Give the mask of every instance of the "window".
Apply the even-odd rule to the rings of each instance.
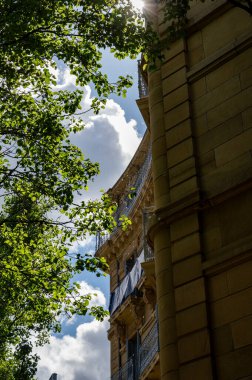
[[[133,255],[128,259],[126,260],[125,265],[125,274],[128,274],[132,269],[135,263],[135,255]]]

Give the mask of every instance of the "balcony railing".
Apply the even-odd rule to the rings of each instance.
[[[131,197],[133,198],[129,198],[128,194],[126,195],[117,210],[115,214],[115,219],[118,221],[121,215],[129,215],[129,214],[133,207],[136,202],[136,201],[144,183],[149,171],[151,164],[151,148],[149,148],[146,158],[143,164],[139,170],[137,174],[137,176],[135,182],[133,182],[131,186],[134,190],[134,196]]]
[[[133,357],[129,359],[123,367],[119,369],[119,370],[116,374],[112,375],[111,380],[134,380],[134,362]]]
[[[143,211],[143,236],[144,252],[144,256],[145,262],[153,261],[154,259],[154,252],[150,246],[149,245],[147,239],[148,223],[149,219],[152,214],[152,212],[146,209],[144,210]]]
[[[134,292],[137,284],[142,276],[143,272],[141,265],[141,263],[143,260],[143,251],[137,259],[132,269],[124,278],[120,284],[111,295],[110,300],[109,310],[112,315],[118,308],[128,297],[130,295]]]
[[[144,162],[137,174],[136,180],[129,186],[134,189],[134,196],[129,198],[128,194],[122,199],[118,208],[114,215],[114,218],[120,227],[120,220],[119,220],[122,215],[128,216],[134,206],[144,184],[150,169],[151,163],[151,147],[150,147]],[[96,237],[96,251],[110,238],[111,234],[104,232],[97,232]],[[112,234],[118,229],[116,227]]]
[[[142,61],[140,60],[138,60],[138,83],[139,97],[142,98],[148,96],[148,87],[147,82],[144,77],[142,67]]]
[[[110,234],[106,232],[100,233],[102,232],[97,232],[96,235],[96,251],[110,238]]]
[[[140,376],[143,372],[152,361],[159,350],[158,328],[158,326],[157,321],[156,321],[152,328],[141,344],[140,346],[139,353],[139,370]]]
[[[154,253],[153,249],[149,246],[146,240],[145,239],[144,246],[144,260],[145,262],[149,262],[154,260]]]
[[[149,366],[155,357],[155,356],[159,351],[158,325],[156,320],[155,323],[151,329],[148,334],[139,346],[137,351],[138,353],[137,357],[132,356],[126,363],[116,374],[112,375],[111,380],[135,380],[139,379],[148,366]]]

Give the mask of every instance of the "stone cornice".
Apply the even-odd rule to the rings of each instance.
[[[190,9],[187,16],[188,18],[188,22],[186,30],[187,37],[199,30],[213,21],[213,19],[220,17],[223,14],[229,9],[234,7],[225,0],[218,0],[207,4],[203,4],[199,3],[196,7]],[[166,24],[161,23],[159,26],[160,28],[160,38],[166,38],[166,32],[167,28]]]
[[[129,240],[132,246],[137,246],[137,242],[135,242],[142,229],[142,221],[140,224],[139,222],[142,217],[142,211],[146,204],[146,202],[149,203],[147,206],[151,203],[153,196],[152,174],[151,169],[147,177],[139,195],[138,196],[134,206],[128,216],[132,220],[132,225],[129,226],[125,232],[120,228],[117,229],[105,243],[101,246],[97,252],[98,256],[106,257],[108,261],[113,260],[115,256],[121,257],[129,247]]]
[[[252,244],[252,236],[248,236],[248,237],[241,239],[210,253],[215,257],[202,263],[202,267],[207,276],[213,276],[229,269],[240,264],[251,260]]]
[[[188,19],[189,19],[187,27],[187,34],[188,36],[192,34],[201,29],[210,23],[215,19],[219,17],[223,14],[227,12],[227,10],[233,8],[233,6],[225,0],[220,0],[205,4],[200,4],[201,6],[201,10],[199,6],[192,9],[188,12]],[[200,11],[197,10],[200,9]]]
[[[148,152],[150,141],[150,136],[149,131],[146,131],[145,134],[142,139],[141,142],[134,155],[127,167],[123,173],[111,189],[108,190],[108,194],[112,196],[113,197],[123,194],[127,186],[130,177],[132,177],[143,163],[146,157],[147,152]]]
[[[251,189],[252,191],[252,179],[250,179],[236,186],[218,194],[210,198],[204,198],[204,194],[200,194],[200,192],[196,191],[192,193],[178,201],[169,204],[164,208],[153,211],[148,227],[147,239],[150,246],[153,246],[153,238],[156,231],[164,226],[169,224],[195,212],[204,211],[204,210],[215,206],[224,202],[225,201]]]
[[[205,76],[233,58],[245,50],[246,50],[252,46],[252,33],[239,36],[236,40],[224,47],[218,50],[213,54],[194,66],[187,74],[188,83],[192,83],[196,81]]]

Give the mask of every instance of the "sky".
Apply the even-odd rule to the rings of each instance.
[[[72,138],[72,142],[80,147],[83,151],[85,156],[100,163],[101,173],[89,187],[88,196],[94,198],[100,196],[100,189],[108,190],[115,183],[125,169],[137,148],[145,131],[145,124],[137,107],[135,101],[138,97],[137,72],[137,62],[128,59],[123,61],[116,61],[109,52],[105,51],[102,63],[104,71],[108,73],[110,80],[114,81],[119,75],[126,74],[132,75],[134,79],[134,85],[128,92],[126,99],[120,98],[114,95],[110,97],[104,110],[98,115],[91,114],[83,116],[87,126],[85,130],[77,134]],[[37,375],[38,380],[48,380],[52,373],[57,373],[60,380],[110,380],[110,353],[109,343],[107,339],[108,321],[100,322],[88,317],[76,317],[69,321],[62,321],[62,333],[51,336],[50,343],[35,350],[40,357]],[[93,302],[108,308],[109,298],[109,277],[99,278],[92,274],[85,272],[75,277],[75,281],[80,282],[83,293],[96,293]],[[58,89],[75,89],[75,79],[66,67],[59,67],[57,74],[59,81]],[[90,238],[86,241],[74,246],[73,250],[84,252],[94,252],[94,238]],[[86,86],[82,102],[83,110],[87,108],[94,95],[90,86]],[[141,1],[135,0],[139,6]]]

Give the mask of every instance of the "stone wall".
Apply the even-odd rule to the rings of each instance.
[[[156,263],[157,295],[159,314],[161,379],[206,380],[210,379],[233,380],[252,378],[252,263],[251,259],[252,241],[252,160],[251,156],[252,142],[251,106],[252,102],[252,19],[246,12],[230,6],[225,1],[205,2],[195,1],[189,16],[188,38],[176,41],[168,50],[164,51],[165,58],[157,70],[149,74],[149,99],[150,127],[153,150],[153,169],[155,212],[149,231],[149,237],[154,247]],[[160,34],[166,33],[162,23],[158,26]],[[155,9],[160,23],[161,10]]]

